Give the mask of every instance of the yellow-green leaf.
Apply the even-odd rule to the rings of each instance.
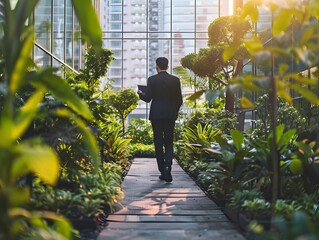
[[[223,55],[223,60],[226,61],[230,59],[234,56],[237,51],[239,47],[239,44],[232,44],[224,48]]]
[[[298,82],[302,84],[313,85],[317,84],[317,81],[319,80],[315,79],[306,77],[304,77],[298,73],[289,73],[291,74],[286,74],[284,77],[284,79],[289,79],[287,80],[293,79]]]
[[[51,69],[46,69],[34,78],[36,79],[30,79],[31,83],[38,87],[44,87],[54,95],[55,97],[64,102],[77,113],[88,119],[92,119],[93,116],[87,104],[75,94],[65,80],[58,76],[53,74]]]
[[[303,87],[297,84],[291,84],[290,87],[294,90],[296,91],[303,96],[304,96],[304,98],[311,102],[311,103],[316,104],[318,105],[319,103],[319,99],[317,95],[307,88],[305,87]]]
[[[21,136],[29,126],[31,122],[34,118],[38,110],[39,104],[42,101],[44,93],[40,90],[37,90],[27,101],[23,107],[19,111],[15,120],[15,127],[16,128],[12,129],[12,133],[15,140]]]
[[[293,104],[292,98],[290,94],[285,90],[278,90],[277,92],[278,96],[284,99],[285,100],[291,105]]]
[[[95,10],[92,4],[92,0],[72,0],[72,1],[76,15],[81,26],[81,34],[83,39],[87,42],[97,51],[102,47],[102,32],[100,24]]]
[[[70,222],[65,218],[56,214],[57,213],[45,211],[42,211],[37,214],[39,214],[41,218],[47,219],[53,221],[55,226],[56,231],[67,239],[71,239],[72,231],[72,227]]]
[[[301,160],[297,159],[292,159],[289,165],[289,167],[290,171],[295,175],[299,174],[301,173],[303,169],[303,165]]]
[[[187,100],[192,101],[194,101],[201,97],[202,95],[205,91],[206,90],[201,90],[199,91],[198,91],[193,94],[187,98]]]
[[[245,108],[253,108],[253,103],[247,98],[243,96],[242,98],[241,96],[240,102],[242,107]]]
[[[286,31],[287,27],[291,24],[291,21],[293,17],[293,11],[288,9],[282,9],[276,17],[275,16],[273,28],[273,33],[275,36],[281,34]]]
[[[257,7],[263,2],[261,0],[257,0],[255,1],[250,1],[246,3],[243,7],[241,11],[241,18],[244,19],[248,16],[249,16],[253,23],[257,23],[259,16],[259,12]]]
[[[257,37],[254,37],[250,38],[250,39],[246,41],[244,45],[247,50],[250,54],[254,54],[258,52],[263,50],[264,48],[263,44],[259,38]]]
[[[279,69],[279,75],[284,75],[284,73],[288,70],[289,66],[288,64],[280,64]]]
[[[21,187],[13,186],[15,187],[10,187],[10,192],[9,196],[10,200],[10,208],[14,207],[18,207],[23,205],[29,201],[30,199],[30,191],[29,187]]]
[[[10,77],[9,75],[9,90],[11,93],[15,93],[19,88],[23,82],[23,79],[28,68],[32,63],[31,58],[30,60],[30,55],[33,45],[33,37],[32,31],[25,35],[27,36],[24,41],[21,41],[21,47],[19,56],[16,59],[15,64]]]
[[[13,183],[20,177],[28,173],[32,172],[39,176],[45,183],[54,185],[59,175],[59,161],[57,155],[53,149],[47,146],[43,145],[35,145],[28,142],[24,142],[26,143],[21,143],[15,147],[14,151],[16,156],[13,160],[11,172],[11,182]]]

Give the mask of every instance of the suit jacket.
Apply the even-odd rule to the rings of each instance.
[[[178,112],[183,102],[181,90],[181,86],[179,78],[170,74],[165,71],[158,72],[159,73],[148,78],[147,83],[147,89],[146,93],[139,94],[141,100],[148,102],[152,101],[150,109],[149,118],[150,120],[161,119],[177,119]]]

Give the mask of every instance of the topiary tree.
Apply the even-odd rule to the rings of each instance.
[[[235,45],[239,46],[239,43],[242,43],[245,35],[251,31],[251,27],[248,21],[244,21],[238,16],[224,16],[215,20],[209,25],[208,30],[209,39],[208,42],[208,48],[200,49],[198,54],[191,53],[180,60],[183,67],[191,70],[195,75],[207,80],[207,88],[196,93],[190,98],[196,99],[206,92],[206,98],[210,104],[220,95],[226,92],[226,96],[225,109],[231,112],[234,112],[234,95],[230,88],[226,87],[229,85],[229,80],[239,75],[243,68],[243,61],[247,56],[247,51],[241,46],[235,49],[231,47]],[[227,55],[227,60],[223,57]],[[213,95],[212,91],[215,92]]]

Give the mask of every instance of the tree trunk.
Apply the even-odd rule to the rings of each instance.
[[[225,106],[225,110],[227,110],[233,113],[234,113],[234,99],[235,101],[234,93],[232,91],[228,90],[226,92],[226,97],[225,102],[226,100]]]
[[[226,92],[226,98],[225,109],[233,113],[235,112],[235,96],[234,92],[232,92],[228,89]],[[232,77],[235,78],[240,74],[243,68],[243,62],[242,60],[238,60]]]

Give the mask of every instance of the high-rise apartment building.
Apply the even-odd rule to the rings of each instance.
[[[0,0],[0,21],[3,21],[4,17],[4,5],[3,0]]]
[[[198,52],[200,48],[207,47],[208,34],[207,33],[209,24],[215,19],[223,15],[228,15],[230,11],[230,5],[228,0],[207,0],[192,0],[188,1],[182,0],[102,0],[100,16],[102,29],[104,33],[104,47],[111,49],[114,53],[116,60],[113,61],[108,71],[108,78],[114,80],[113,84],[115,89],[127,88],[131,88],[135,89],[137,84],[145,84],[148,76],[155,74],[155,61],[157,57],[164,56],[168,58],[170,62],[170,73],[175,67],[180,66],[180,59],[190,53]],[[147,109],[147,105],[142,102],[139,105],[139,109]],[[145,111],[140,111],[145,118]]]

